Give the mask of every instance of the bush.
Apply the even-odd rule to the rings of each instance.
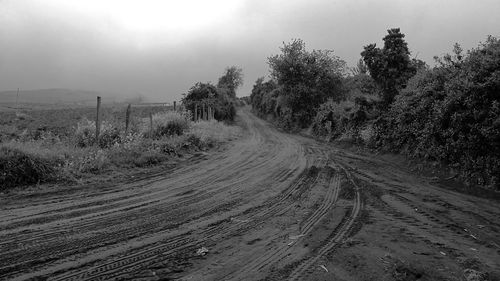
[[[160,138],[166,136],[182,135],[189,127],[189,121],[187,117],[182,114],[178,112],[174,111],[166,111],[168,112],[157,113],[152,116],[153,121],[153,125],[152,138]],[[149,134],[149,132],[144,132],[145,135]]]
[[[182,99],[183,104],[189,111],[194,113],[197,104],[198,107],[198,111],[200,111],[203,104],[212,107],[214,110],[214,116],[216,120],[220,120],[233,121],[236,114],[235,103],[231,90],[228,87],[218,88],[210,83],[201,83],[199,82],[194,85]]]
[[[354,103],[349,101],[340,102],[335,102],[330,100],[320,106],[312,124],[312,128],[314,136],[327,136],[332,138],[336,138],[346,131],[349,126],[350,126],[349,121],[351,113],[355,105]]]
[[[62,159],[54,155],[45,154],[38,154],[24,151],[18,148],[2,145],[0,148],[0,172],[0,182],[2,182],[2,186],[0,188],[7,188],[20,185],[26,185],[47,182],[56,179],[64,162]]]
[[[412,156],[441,161],[450,165],[460,171],[465,178],[474,179],[478,183],[493,186],[500,190],[499,177],[500,169],[500,40],[490,37],[486,43],[471,51],[465,56],[461,54],[461,47],[455,45],[454,56],[448,54],[442,59],[438,59],[440,65],[430,70],[422,69],[409,81],[406,89],[397,97],[387,113],[374,123],[376,144],[398,151],[402,151]]]
[[[345,140],[350,140],[368,142],[373,134],[369,120],[373,119],[378,113],[375,108],[376,100],[368,99],[363,96],[357,96],[352,100],[347,100],[339,102],[335,102],[331,100],[321,105],[312,123],[312,131],[315,136],[326,136],[333,139],[341,137]]]
[[[309,126],[311,121],[314,117],[318,106],[329,99],[340,100],[344,98],[343,76],[346,70],[345,62],[338,57],[333,55],[333,52],[329,50],[319,50],[307,51],[302,40],[297,39],[281,47],[281,54],[267,58],[271,71],[271,76],[281,90],[279,91],[281,106],[281,112],[276,112],[279,115],[280,123],[289,128]],[[258,80],[254,89],[257,91],[261,88],[267,95],[271,93],[262,82],[262,80]],[[260,97],[261,101],[265,94]],[[262,108],[259,108],[262,114]]]

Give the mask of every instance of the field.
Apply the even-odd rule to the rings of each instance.
[[[95,120],[96,116],[96,107],[73,107],[49,108],[45,105],[28,105],[24,108],[30,108],[30,110],[23,109],[18,112],[16,110],[0,111],[0,140],[7,140],[15,138],[25,130],[29,133],[39,131],[51,132],[60,137],[69,137],[74,131],[79,121],[83,119]],[[100,115],[101,120],[111,122],[123,127],[125,126],[125,115],[127,104],[117,104],[113,105],[102,105]],[[132,106],[132,112],[131,114],[133,118],[147,118],[150,114],[172,110],[174,107],[158,106]]]
[[[181,111],[174,111],[172,107],[163,106],[137,105],[132,107],[128,131],[126,129],[125,118],[126,105],[103,106],[100,111],[100,131],[99,138],[95,137],[96,127],[94,119],[96,114],[95,109],[87,107],[33,110],[16,112],[0,112],[1,121],[0,126],[0,179],[2,183],[0,190],[6,190],[27,185],[46,183],[76,183],[84,181],[98,182],[102,177],[118,173],[118,177],[133,169],[145,168],[167,163],[180,157],[198,151],[213,148],[238,135],[238,129],[213,120],[209,121],[192,122],[189,113]]]

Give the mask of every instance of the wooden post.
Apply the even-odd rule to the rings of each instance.
[[[128,104],[126,112],[125,129],[125,135],[127,135],[129,127],[130,119],[131,108],[131,104]]]
[[[99,115],[101,103],[101,97],[99,96],[97,96],[97,102],[96,119],[96,144],[98,144],[99,137],[100,131],[100,122]]]
[[[200,119],[205,120],[205,103],[203,103],[202,106],[202,118]]]
[[[16,114],[20,113],[19,112],[18,102],[19,96],[19,88],[17,88],[16,103]]]
[[[149,115],[150,123],[150,128],[149,137],[152,138],[153,136],[153,121],[152,114],[151,111]]]
[[[194,109],[195,107],[194,112],[194,121],[196,122],[198,118],[198,106],[196,102]]]
[[[211,120],[212,118],[212,109],[209,105],[208,110],[208,114],[209,118],[207,119]]]
[[[176,101],[173,102],[174,111],[176,111]]]

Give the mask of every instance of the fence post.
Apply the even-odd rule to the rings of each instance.
[[[149,115],[150,123],[150,128],[149,137],[152,138],[153,136],[153,124],[152,113],[151,111]]]
[[[131,104],[128,104],[126,111],[125,128],[125,135],[127,135],[129,127],[130,119],[131,108]]]
[[[173,102],[174,111],[176,111],[176,101]]]
[[[97,101],[96,118],[96,141],[95,139],[97,146],[99,142],[100,126],[99,114],[101,103],[101,97],[99,96],[97,96]]]

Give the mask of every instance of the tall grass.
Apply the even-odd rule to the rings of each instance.
[[[127,169],[137,167],[145,167],[159,164],[169,159],[180,155],[189,150],[205,149],[214,145],[237,138],[240,134],[240,129],[217,121],[202,121],[193,123],[189,121],[189,117],[177,112],[168,112],[153,115],[153,135],[149,133],[149,119],[145,120],[135,128],[126,134],[110,123],[104,123],[99,143],[95,144],[95,122],[83,119],[75,129],[73,137],[63,141],[48,135],[30,139],[28,136],[0,144],[0,189],[66,179],[74,179],[83,178],[117,169]]]
[[[217,143],[219,143],[237,138],[241,132],[239,128],[234,126],[228,126],[221,122],[213,120],[209,121],[199,121],[194,123],[189,130],[189,133],[200,138],[201,142],[211,145]]]

